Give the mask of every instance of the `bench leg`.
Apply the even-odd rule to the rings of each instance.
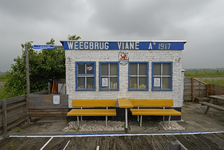
[[[140,117],[140,127],[142,127],[142,114]]]
[[[171,116],[169,116],[168,127],[170,126],[170,122]]]
[[[106,116],[106,126],[107,128],[107,124],[108,116]]]
[[[77,124],[79,128],[79,116],[77,116]]]
[[[139,123],[139,115],[137,115],[137,120]],[[139,107],[138,108],[139,110]]]
[[[204,113],[204,114],[208,114],[207,113],[210,107],[208,105]]]

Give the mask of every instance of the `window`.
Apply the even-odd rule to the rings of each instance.
[[[81,90],[79,91],[85,90],[94,91],[95,89],[95,62],[76,62],[76,90]]]
[[[129,80],[128,86],[129,90],[148,90],[148,63],[144,62],[129,62],[129,76],[128,80]]]
[[[153,62],[152,65],[152,90],[155,91],[159,91],[163,90],[164,91],[172,91],[172,62]]]
[[[117,62],[100,62],[99,65],[99,90],[101,91],[108,90],[106,91],[111,90],[119,90],[119,63]]]

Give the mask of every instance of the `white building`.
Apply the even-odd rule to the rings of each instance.
[[[183,40],[175,40],[151,41],[144,41],[61,41],[65,49],[66,65],[66,83],[67,93],[69,96],[69,108],[72,108],[72,99],[116,99],[120,98],[159,99],[173,99],[174,103],[174,108],[181,110],[182,104],[182,73],[182,51],[186,42]]]

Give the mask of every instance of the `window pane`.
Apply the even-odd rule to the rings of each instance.
[[[162,78],[162,89],[170,89],[170,78],[166,77]]]
[[[145,89],[146,87],[147,82],[147,78],[145,77],[140,77],[139,80],[139,89]]]
[[[101,75],[108,75],[108,64],[101,64]]]
[[[100,85],[102,89],[108,89],[109,87],[109,78],[103,77],[101,77],[101,85]]]
[[[130,83],[130,88],[138,89],[137,88],[137,78],[135,77],[131,77],[130,80],[129,85]]]
[[[111,77],[110,80],[110,89],[117,89],[117,77]]]
[[[91,89],[94,88],[94,78],[92,77],[87,77],[87,89]]]
[[[94,68],[93,64],[87,64],[87,69],[86,67],[87,73],[88,74],[94,74]]]
[[[110,64],[110,75],[117,75],[117,64]]]
[[[78,81],[77,79],[78,85],[78,89],[85,89],[85,77],[78,77]]]
[[[137,64],[131,63],[130,64],[130,75],[137,75]]]
[[[170,64],[163,64],[163,75],[170,75]]]
[[[147,69],[147,64],[143,63],[140,63],[139,66],[139,75],[146,75]]]
[[[78,74],[85,74],[85,64],[78,64]]]
[[[155,63],[154,65],[153,63],[153,75],[161,75],[161,64],[159,64]]]
[[[157,78],[153,78],[153,88],[156,89],[160,89],[161,87],[161,78],[155,77]]]

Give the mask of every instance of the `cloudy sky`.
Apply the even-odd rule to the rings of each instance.
[[[224,0],[134,0],[66,0],[62,1],[56,0],[42,0],[34,1],[22,0],[18,1],[0,0],[0,39],[1,43],[0,66],[0,71],[4,72],[9,70],[14,58],[22,55],[22,49],[20,45],[28,41],[34,41],[34,44],[44,44],[52,38],[56,39],[56,44],[59,45],[61,40],[67,40],[68,35],[77,35],[81,36],[82,40],[187,40],[183,54],[183,69],[196,68],[217,68],[224,67],[224,42],[223,44],[224,36]]]

